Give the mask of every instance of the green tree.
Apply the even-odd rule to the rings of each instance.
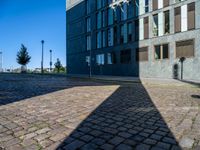
[[[60,62],[59,58],[57,58],[57,61],[54,65],[57,71],[57,73],[60,73],[60,71],[62,67],[61,60]]]
[[[31,56],[29,56],[27,49],[22,43],[21,46],[21,47],[17,54],[17,63],[21,65],[21,72],[24,73],[26,72],[26,65],[30,62]]]

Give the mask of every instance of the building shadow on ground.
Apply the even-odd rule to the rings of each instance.
[[[57,148],[58,150],[63,149],[69,150],[82,149],[88,150],[92,149],[109,149],[107,150],[116,149],[125,150],[134,149],[143,150],[154,149],[158,150],[165,149],[170,149],[177,150],[181,149],[175,138],[173,134],[170,130],[165,121],[151,99],[143,85],[138,83],[133,84],[135,85],[122,85],[108,98],[100,105],[84,120],[79,125]]]
[[[85,79],[69,78],[65,76],[61,76],[59,77],[54,75],[50,75],[22,74],[12,74],[6,73],[8,74],[0,74],[0,106],[24,100],[28,100],[28,98],[33,98],[31,97],[39,96],[58,91],[62,90],[79,86],[93,86],[106,85],[104,84],[96,83],[88,81],[84,82],[82,82],[87,80]]]

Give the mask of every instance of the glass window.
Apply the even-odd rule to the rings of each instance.
[[[120,42],[121,44],[124,43],[124,25],[121,25],[120,28]]]
[[[91,8],[90,3],[91,5],[91,0],[86,0],[86,11],[88,15],[91,11]]]
[[[100,30],[97,34],[97,48],[101,48],[102,43],[101,42],[101,33]]]
[[[135,32],[136,30],[135,35],[135,39],[136,41],[139,40],[139,20],[136,20],[135,23]]]
[[[165,34],[169,34],[170,32],[170,25],[169,22],[170,24],[169,18],[170,20],[169,15],[169,11],[165,11],[164,14],[164,32]]]
[[[114,13],[113,15],[113,10],[114,9],[110,8],[108,10],[108,25],[112,25],[113,23],[113,21],[114,17],[113,19]]]
[[[102,46],[105,47],[106,47],[106,31],[103,31],[102,34]]]
[[[161,46],[159,45],[157,46],[155,46],[155,59],[157,60],[161,59]]]
[[[111,4],[113,1],[114,0],[108,0],[108,4]]]
[[[128,18],[132,18],[134,16],[134,12],[133,3],[131,0],[128,5],[128,11],[127,16],[128,14]]]
[[[116,56],[114,52],[110,52],[112,53],[108,53],[107,56],[107,64],[115,64],[116,62]]]
[[[135,0],[135,16],[138,16],[139,14],[139,0]]]
[[[86,20],[87,24],[86,23],[87,27],[87,32],[90,32],[91,30],[91,18],[89,16]]]
[[[114,42],[114,38],[113,37],[114,35],[113,28],[109,28],[111,29],[108,29],[108,46],[113,46]]]
[[[97,8],[98,9],[100,9],[102,6],[102,0],[96,0]]]
[[[149,12],[149,0],[145,0],[145,13]]]
[[[120,14],[121,18],[122,21],[127,19],[127,4],[125,3],[122,4],[121,15]]]
[[[120,61],[122,64],[126,64],[131,63],[131,50],[130,49],[128,50],[124,50],[120,52]]]
[[[106,27],[106,11],[104,11],[106,10],[102,11],[102,21],[103,27]]]
[[[86,56],[86,60],[87,66],[90,66],[90,56]]]
[[[91,35],[88,35],[87,38],[87,50],[91,50]]]
[[[106,6],[107,2],[107,0],[102,0],[102,5],[103,7]]]
[[[158,14],[154,15],[153,16],[153,34],[154,36],[158,36]]]
[[[162,49],[163,47],[163,59],[168,59],[169,57],[169,55],[168,44],[164,44],[166,45],[163,45]]]
[[[164,44],[162,45],[156,45],[155,47],[155,51],[154,56],[155,60],[157,60],[168,59],[169,57],[169,55],[168,44]]]
[[[132,23],[128,23],[128,42],[131,42],[132,40]]]
[[[100,54],[96,55],[96,61],[97,65],[104,65],[104,54]]]
[[[97,13],[97,29],[101,28],[102,23],[101,20],[102,22],[101,16],[102,18],[101,11]]]

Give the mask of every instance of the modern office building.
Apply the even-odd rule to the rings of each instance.
[[[200,80],[200,0],[129,0],[128,4],[126,2],[112,8],[112,4],[117,0],[67,0],[67,66],[69,74],[82,74],[89,75],[90,71],[94,75],[130,76],[165,78],[181,78],[181,69],[183,72],[183,78],[190,80]],[[180,58],[186,57],[181,66]]]

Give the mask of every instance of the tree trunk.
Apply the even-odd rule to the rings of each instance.
[[[27,68],[26,65],[22,65],[21,68],[21,73],[26,73]]]

